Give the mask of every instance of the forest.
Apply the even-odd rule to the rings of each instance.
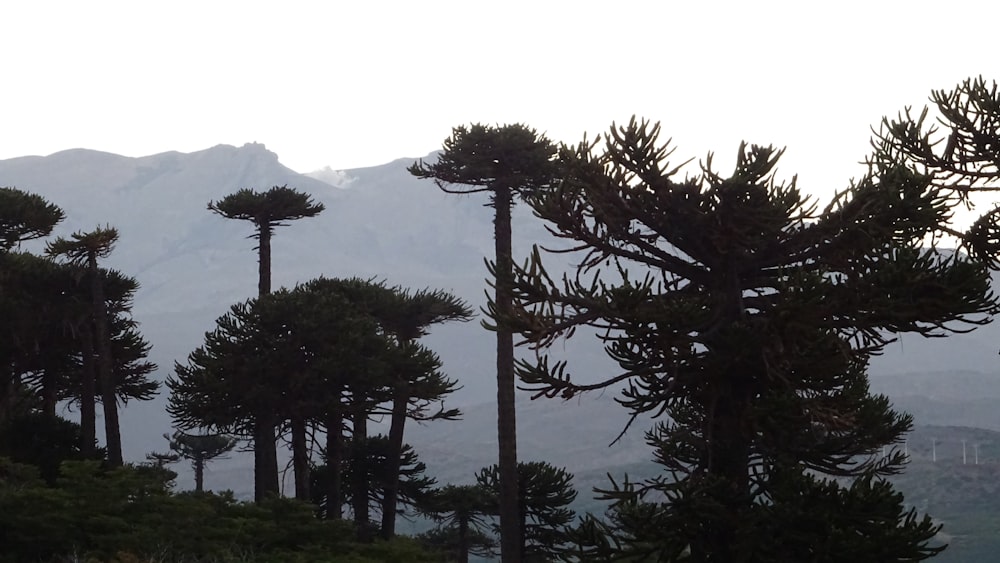
[[[446,193],[481,197],[493,214],[494,255],[486,256],[488,301],[481,322],[465,300],[438,288],[407,288],[377,277],[320,277],[272,288],[272,237],[322,213],[326,207],[311,195],[289,186],[245,187],[207,205],[206,212],[250,227],[258,264],[257,296],[233,304],[163,382],[152,377],[151,346],[130,314],[140,280],[101,264],[113,252],[120,233],[112,225],[51,237],[55,227],[71,213],[22,186],[0,188],[0,309],[7,321],[0,341],[0,562],[465,561],[499,557],[503,561],[924,561],[947,549],[933,514],[923,514],[904,498],[891,479],[908,470],[901,447],[914,419],[871,390],[867,372],[870,360],[903,333],[935,338],[985,325],[1000,311],[990,277],[1000,270],[1000,208],[992,207],[960,227],[955,215],[972,211],[980,196],[1000,189],[1000,95],[995,84],[976,78],[931,94],[931,108],[906,110],[874,127],[866,174],[824,202],[774,178],[783,150],[743,143],[729,173],[714,167],[713,154],[693,166],[673,160],[674,147],[659,124],[635,118],[574,145],[554,142],[525,124],[454,127],[435,160],[413,162],[410,173]],[[515,391],[519,390],[554,408],[589,391],[613,393],[631,419],[622,431],[642,431],[660,475],[646,480],[608,474],[607,485],[592,491],[576,491],[571,468],[518,460]],[[422,339],[438,324],[461,323],[495,335],[498,451],[495,462],[458,483],[440,483],[406,440],[406,427],[416,424],[461,424],[462,412],[447,402],[460,384]],[[118,409],[165,393],[172,424],[161,451],[149,451],[144,463],[125,463]],[[241,448],[253,453],[253,501],[205,487],[205,466]],[[563,247],[536,246],[525,257],[511,251],[511,208],[525,205]],[[586,339],[603,350],[618,368],[595,382],[575,378],[574,358],[559,354],[567,338]],[[178,491],[171,465],[190,462],[196,476],[194,491]],[[278,452],[290,450],[293,494],[282,495]],[[603,513],[575,514],[570,506],[579,494],[605,503]],[[427,532],[408,535],[396,531],[399,519],[422,519]],[[549,269],[559,254],[572,256],[570,270]],[[372,420],[389,421],[386,435],[369,431]],[[44,242],[44,252],[26,252],[24,242]],[[650,415],[652,428],[629,428]]]

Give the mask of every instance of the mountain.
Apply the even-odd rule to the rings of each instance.
[[[285,184],[307,192],[327,207],[321,215],[277,229],[273,242],[273,286],[289,286],[317,277],[374,277],[408,287],[449,289],[478,308],[484,303],[486,269],[482,259],[493,254],[492,215],[484,197],[445,195],[430,182],[416,179],[405,170],[416,159],[404,158],[380,166],[348,170],[325,169],[306,176],[289,169],[260,143],[237,147],[221,145],[190,154],[171,152],[137,158],[79,149],[49,155],[0,160],[0,183],[40,194],[64,208],[68,216],[56,235],[106,224],[118,227],[122,238],[106,264],[137,278],[141,284],[133,312],[144,335],[151,341],[161,380],[196,347],[230,305],[256,295],[257,266],[250,224],[224,219],[206,210],[207,203],[245,187],[262,189]],[[984,427],[1000,430],[1000,421],[987,420],[988,389],[999,390],[998,328],[990,327],[942,340],[907,336],[872,363],[873,387],[917,410],[917,423],[960,425],[980,420]],[[492,334],[472,323],[437,327],[425,342],[442,356],[446,371],[464,386],[452,402],[465,406],[466,420],[461,423],[438,423],[409,430],[407,438],[443,480],[460,479],[490,462],[495,451],[494,358]],[[627,421],[623,411],[606,397],[589,397],[572,402],[523,399],[520,439],[523,459],[544,458],[578,472],[596,475],[649,458],[640,434],[650,423],[640,420],[620,444],[606,448]],[[165,447],[161,434],[170,429],[163,394],[158,400],[125,408],[123,421],[126,458],[140,461],[147,452]],[[614,370],[599,346],[580,336],[563,345],[579,380],[595,379]],[[513,223],[515,256],[524,256],[533,243],[558,245],[524,206],[515,208]],[[210,467],[209,483],[242,491],[250,486],[245,458]],[[968,415],[972,404],[984,413],[973,421]]]
[[[308,193],[327,207],[321,215],[277,229],[273,242],[273,286],[289,286],[317,277],[373,277],[406,287],[447,289],[466,299],[477,309],[484,304],[486,269],[482,260],[493,253],[492,215],[485,198],[445,195],[430,182],[417,180],[405,170],[415,159],[401,159],[381,166],[316,174],[331,184],[283,167],[277,156],[258,143],[238,147],[223,145],[188,154],[171,152],[137,158],[79,149],[49,155],[0,160],[0,185],[14,186],[43,196],[65,209],[68,219],[56,229],[55,236],[110,223],[121,232],[120,242],[104,264],[136,277],[141,284],[133,311],[143,333],[153,345],[152,359],[161,367],[155,377],[161,380],[203,340],[203,335],[232,304],[256,295],[257,266],[251,227],[247,222],[227,220],[206,210],[207,203],[245,187],[260,189],[286,184]],[[426,340],[440,354],[449,374],[463,385],[454,400],[461,405],[488,402],[494,393],[493,336],[473,323],[439,327]],[[124,414],[125,457],[137,461],[147,452],[164,446],[161,435],[170,429],[163,395],[156,401],[128,406]],[[513,217],[519,252],[526,252],[530,241],[546,239],[545,229],[522,208]],[[600,350],[587,350],[598,366],[604,359]],[[40,251],[41,242],[27,248]]]

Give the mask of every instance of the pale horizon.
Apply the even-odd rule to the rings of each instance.
[[[1000,6],[965,0],[949,4],[848,1],[832,6],[775,1],[674,3],[622,2],[613,6],[559,1],[490,4],[437,0],[416,3],[339,5],[304,2],[127,2],[123,1],[20,3],[0,8],[7,29],[0,36],[0,47],[8,54],[0,160],[82,148],[135,157],[171,151],[191,153],[222,144],[263,143],[286,166],[301,173],[373,166],[438,150],[455,125],[523,122],[558,142],[575,143],[635,116],[662,123],[664,136],[673,138],[677,163],[714,152],[717,169],[730,169],[740,141],[787,148],[777,177],[798,176],[801,190],[824,200],[863,173],[872,127],[907,106],[925,106],[932,89],[949,89],[968,77],[998,78],[992,35],[974,31],[976,21],[996,21]]]

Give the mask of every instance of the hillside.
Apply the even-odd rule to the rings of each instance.
[[[449,289],[478,308],[484,303],[486,269],[482,260],[493,252],[491,213],[481,198],[444,195],[432,183],[416,180],[405,169],[415,158],[406,158],[370,168],[300,174],[282,165],[277,155],[257,143],[238,147],[222,145],[192,153],[169,152],[135,159],[83,149],[0,161],[0,183],[37,193],[66,209],[68,217],[57,235],[110,223],[121,231],[121,240],[107,264],[137,278],[142,285],[133,311],[153,349],[152,358],[161,367],[156,377],[162,380],[191,351],[230,305],[256,294],[256,260],[250,225],[218,217],[206,210],[206,204],[244,187],[263,189],[286,184],[307,192],[328,208],[322,215],[277,230],[273,243],[274,286],[288,286],[322,275],[375,277],[408,287]],[[915,505],[947,521],[962,522],[942,490],[964,490],[963,497],[983,501],[967,505],[970,514],[990,514],[1000,443],[991,435],[974,434],[980,445],[981,464],[955,467],[954,441],[941,443],[939,464],[919,462],[930,442],[921,432],[926,425],[976,427],[1000,432],[1000,415],[994,406],[1000,397],[1000,329],[991,325],[969,334],[938,340],[907,336],[872,362],[872,390],[889,395],[898,407],[914,414],[918,428],[908,442],[915,459],[901,484]],[[521,459],[544,459],[575,472],[582,499],[592,487],[606,484],[605,473],[652,471],[641,433],[651,422],[642,420],[618,444],[608,447],[627,420],[610,396],[592,396],[568,403],[555,400],[529,401],[524,393],[520,398],[519,432]],[[437,328],[425,341],[442,356],[446,372],[464,385],[452,401],[465,411],[464,421],[411,427],[406,436],[441,482],[468,482],[475,471],[495,460],[495,421],[492,335],[473,322]],[[125,456],[140,461],[146,452],[165,447],[161,435],[170,429],[163,396],[147,404],[128,406],[123,417]],[[613,370],[600,347],[580,337],[563,345],[579,380],[595,379]],[[210,466],[206,479],[211,488],[229,488],[246,497],[251,486],[250,464],[244,455]],[[554,244],[542,225],[523,208],[514,209],[515,255],[523,256],[533,243]],[[993,522],[993,516],[984,516],[976,522]]]

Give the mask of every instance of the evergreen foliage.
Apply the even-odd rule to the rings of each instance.
[[[123,467],[109,471],[101,469],[96,462],[64,462],[55,487],[44,486],[32,467],[0,460],[0,562],[20,563],[26,561],[64,561],[75,555],[88,560],[125,562],[152,561],[183,563],[193,561],[326,562],[435,561],[434,555],[419,548],[413,541],[397,540],[362,546],[351,541],[354,533],[348,523],[316,520],[311,506],[291,499],[271,499],[259,505],[235,501],[231,493],[176,494],[169,491],[170,472],[153,467]]]
[[[0,192],[0,249],[8,251],[25,241],[44,237],[49,235],[54,227],[65,218],[64,212],[57,206],[49,202],[43,197],[11,187],[1,187]]]
[[[191,461],[195,476],[195,492],[204,492],[204,471],[206,463],[215,459],[225,459],[224,455],[233,450],[237,444],[237,440],[229,436],[218,434],[209,434],[201,435],[187,434],[178,431],[171,434],[163,434],[169,443],[169,449],[176,453],[178,457]],[[167,458],[157,457],[158,462]]]
[[[271,289],[271,238],[276,227],[287,226],[287,222],[316,216],[326,208],[323,204],[314,202],[309,195],[286,186],[275,186],[264,192],[244,188],[217,201],[209,201],[208,210],[226,218],[252,222],[256,230],[250,237],[258,240],[259,274],[258,296],[269,293]]]
[[[81,446],[81,432],[80,425],[60,417],[54,417],[39,411],[29,411],[0,422],[0,457],[7,457],[10,461],[35,467],[43,480],[50,485],[55,483],[59,473],[60,463],[69,460],[78,461],[88,459]],[[91,459],[102,460],[105,453],[94,444],[91,449]]]
[[[990,279],[1000,266],[1000,205],[962,229],[953,220],[960,206],[977,204],[977,194],[1000,190],[1000,93],[980,77],[931,95],[940,120],[906,110],[876,130],[867,174],[823,204],[775,177],[781,149],[742,144],[732,174],[719,173],[710,154],[693,175],[669,163],[673,149],[653,123],[634,120],[593,142],[557,147],[526,125],[457,127],[435,163],[416,162],[409,171],[451,193],[486,193],[494,210],[495,261],[487,263],[496,291],[486,308],[497,336],[499,462],[478,472],[475,485],[439,487],[403,436],[406,421],[457,420],[461,412],[444,404],[458,383],[444,374],[439,356],[418,342],[436,323],[471,320],[469,305],[446,291],[405,289],[372,279],[318,279],[271,293],[270,243],[274,228],[324,211],[323,205],[285,185],[260,193],[245,188],[207,206],[217,214],[254,223],[260,263],[257,297],[234,305],[168,380],[169,411],[180,431],[166,435],[173,453],[148,453],[145,466],[123,465],[117,403],[151,399],[158,389],[147,343],[130,313],[138,281],[97,263],[112,252],[119,233],[108,225],[48,242],[46,258],[17,250],[21,242],[47,236],[65,214],[43,198],[14,188],[0,188],[0,474],[0,561],[230,561],[335,562],[459,560],[493,555],[497,545],[487,528],[500,531],[503,558],[510,561],[593,560],[720,562],[920,561],[940,553],[939,525],[907,504],[892,482],[906,461],[896,446],[913,422],[868,387],[867,364],[902,332],[936,338],[984,325],[1000,310]],[[644,435],[663,474],[639,481],[613,478],[598,497],[610,503],[606,513],[574,522],[572,474],[544,462],[516,463],[514,370],[536,398],[571,398],[588,391],[613,390],[634,421],[649,416],[660,419]],[[203,490],[203,464],[232,450],[240,437],[254,440],[255,504]],[[516,198],[524,200],[567,247],[534,251],[519,265],[511,259],[510,212]],[[619,368],[599,381],[580,381],[551,348],[558,340],[594,335]],[[296,499],[278,496],[276,440],[290,435]],[[414,513],[431,517],[439,527],[414,539],[395,537],[395,518]],[[197,476],[194,493],[175,493],[169,463],[191,459]],[[558,278],[548,274],[543,257],[548,251],[575,254],[574,270]],[[80,425],[55,415],[60,401],[80,406]],[[105,411],[107,449],[95,441],[98,402]],[[517,333],[534,358],[514,363],[513,334]],[[389,435],[368,436],[368,421],[388,416]],[[322,434],[321,466],[313,458]],[[354,522],[341,519],[347,505]]]
[[[440,523],[436,528],[418,536],[419,540],[426,545],[444,551],[449,557],[462,563],[468,563],[470,554],[480,557],[491,557],[496,555],[497,544],[494,538],[486,532],[489,524],[489,517],[497,512],[497,500],[494,492],[476,483],[476,485],[448,485],[432,491],[421,500],[418,510]]]
[[[323,204],[314,202],[310,196],[286,185],[273,187],[264,193],[248,189],[242,189],[219,200],[208,202],[208,209],[224,217],[252,222],[256,230],[251,237],[258,240],[258,297],[271,293],[271,239],[275,227],[287,225],[286,221],[316,216],[324,210]],[[254,424],[253,433],[255,464],[255,499],[259,502],[268,496],[278,493],[277,453],[275,447],[275,429],[276,421],[265,415],[260,414],[253,418]],[[306,481],[301,467],[296,483],[299,498],[308,498],[301,488]],[[302,431],[293,433],[294,448],[300,453],[304,447]]]
[[[494,224],[495,262],[493,266],[495,295],[494,306],[498,311],[496,325],[486,327],[495,330],[497,338],[497,385],[500,485],[501,554],[504,561],[516,561],[515,553],[519,552],[521,543],[518,525],[516,422],[514,395],[514,366],[513,333],[504,320],[509,316],[512,294],[511,208],[516,198],[529,197],[549,188],[556,180],[555,154],[557,149],[545,136],[522,124],[505,125],[496,127],[474,124],[453,128],[452,135],[444,141],[442,151],[434,163],[417,162],[409,168],[410,173],[419,178],[430,178],[445,192],[462,194],[488,192],[489,206],[495,209]]]
[[[519,486],[519,528],[523,543],[519,556],[519,561],[549,561],[559,558],[566,550],[566,544],[570,541],[565,528],[575,520],[575,514],[568,507],[576,499],[577,493],[571,485],[573,475],[564,469],[557,468],[546,462],[522,462],[518,464]],[[476,476],[477,484],[489,494],[494,504],[498,502],[499,488],[499,469],[497,464],[483,469]]]
[[[363,464],[358,464],[353,455],[340,461],[340,477],[347,482],[353,483],[359,470],[365,472],[361,477],[365,483],[366,496],[370,511],[379,512],[383,509],[385,497],[393,480],[396,480],[397,507],[392,514],[394,518],[422,505],[436,483],[434,478],[426,475],[426,464],[420,460],[413,447],[405,443],[400,454],[396,454],[386,435],[367,436],[363,443],[365,459]],[[327,494],[331,473],[328,465],[324,463],[313,468],[311,475],[312,502],[320,508],[321,514],[327,514],[329,498]],[[354,506],[354,489],[344,490],[341,501],[349,506]],[[344,441],[345,450],[353,451],[353,436]],[[398,464],[389,464],[389,455],[399,455]]]
[[[698,175],[677,179],[680,168],[667,162],[674,149],[659,140],[660,126],[634,120],[596,141],[560,149],[563,183],[527,198],[530,206],[579,255],[577,271],[555,280],[547,274],[538,247],[524,264],[515,267],[514,310],[509,316],[493,305],[491,311],[518,331],[540,360],[518,364],[519,377],[538,396],[569,398],[587,390],[622,388],[619,402],[633,413],[665,417],[646,437],[666,475],[605,492],[615,502],[609,522],[587,521],[587,543],[606,549],[589,553],[703,562],[772,561],[777,546],[825,546],[829,553],[851,553],[862,540],[806,526],[801,498],[815,497],[820,506],[845,508],[831,517],[848,529],[864,530],[863,541],[884,547],[882,561],[917,561],[940,551],[928,543],[939,527],[907,510],[884,477],[902,469],[902,455],[874,456],[883,445],[897,443],[911,426],[911,418],[892,410],[886,398],[869,394],[865,370],[869,358],[891,341],[890,333],[911,332],[933,337],[985,323],[1000,307],[990,288],[990,261],[974,253],[939,251],[933,243],[949,233],[956,192],[933,182],[930,176],[891,159],[874,160],[869,173],[822,207],[800,193],[794,181],[780,184],[773,176],[781,151],[768,147],[741,145],[732,175],[717,173],[710,154]],[[550,363],[546,349],[558,338],[568,337],[581,327],[591,327],[622,371],[601,381],[577,383],[563,360]]]
[[[71,263],[85,267],[90,281],[91,310],[90,315],[94,345],[96,371],[93,380],[93,390],[100,386],[104,415],[108,460],[112,465],[120,466],[124,463],[121,448],[121,438],[115,389],[114,361],[112,357],[111,332],[108,308],[105,296],[106,292],[97,259],[110,255],[119,236],[117,230],[109,227],[100,227],[88,232],[75,232],[68,238],[60,237],[48,243],[46,249],[48,255],[64,257]],[[90,373],[83,376],[87,379],[81,394],[92,395]],[[89,365],[85,365],[85,372],[89,372]],[[88,349],[83,354],[91,355]]]

